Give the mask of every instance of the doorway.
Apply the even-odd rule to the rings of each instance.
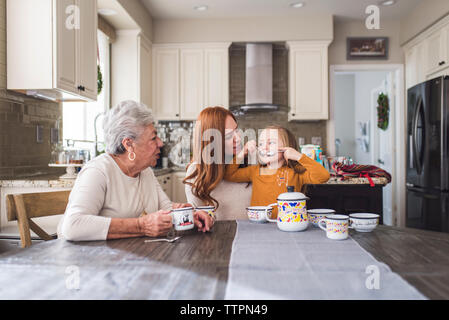
[[[332,155],[351,157],[354,163],[372,165],[382,168],[391,174],[392,182],[383,188],[383,220],[385,225],[405,226],[405,172],[403,163],[405,163],[405,121],[403,71],[403,65],[333,65],[330,69],[330,117],[327,129],[327,154]],[[378,125],[378,116],[377,112],[378,100],[381,95],[387,95],[389,104],[389,116],[388,126],[381,129]]]

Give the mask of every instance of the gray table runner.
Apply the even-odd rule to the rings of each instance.
[[[325,232],[320,229],[311,227],[305,232],[281,232],[274,223],[257,224],[246,221],[238,221],[236,235],[234,239],[229,269],[229,275],[225,299],[427,299],[385,264],[378,261],[351,238],[339,241],[327,239]]]

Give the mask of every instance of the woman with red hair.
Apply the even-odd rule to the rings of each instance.
[[[217,220],[224,220],[247,219],[246,210],[250,203],[252,187],[247,183],[236,183],[223,180],[227,168],[225,168],[227,159],[231,159],[242,150],[241,138],[238,129],[237,122],[233,114],[225,108],[221,107],[207,107],[200,114],[195,125],[193,144],[193,158],[187,169],[186,179],[184,179],[187,202],[195,206],[213,205],[216,209],[215,216]]]

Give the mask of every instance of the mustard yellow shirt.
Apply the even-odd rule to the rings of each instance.
[[[230,164],[226,166],[225,180],[235,182],[252,182],[251,206],[265,206],[277,202],[278,195],[287,191],[287,186],[294,186],[296,192],[301,192],[302,188],[304,184],[319,184],[327,182],[330,177],[329,172],[321,165],[316,161],[304,155],[297,161],[307,170],[300,174],[295,172],[292,168],[285,166],[281,167],[273,174],[260,174],[261,164],[254,165],[243,168],[239,168],[239,164]],[[277,217],[277,208],[273,206],[272,218]]]

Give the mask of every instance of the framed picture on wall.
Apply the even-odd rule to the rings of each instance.
[[[347,39],[347,60],[357,60],[388,59],[388,37],[351,37]]]

